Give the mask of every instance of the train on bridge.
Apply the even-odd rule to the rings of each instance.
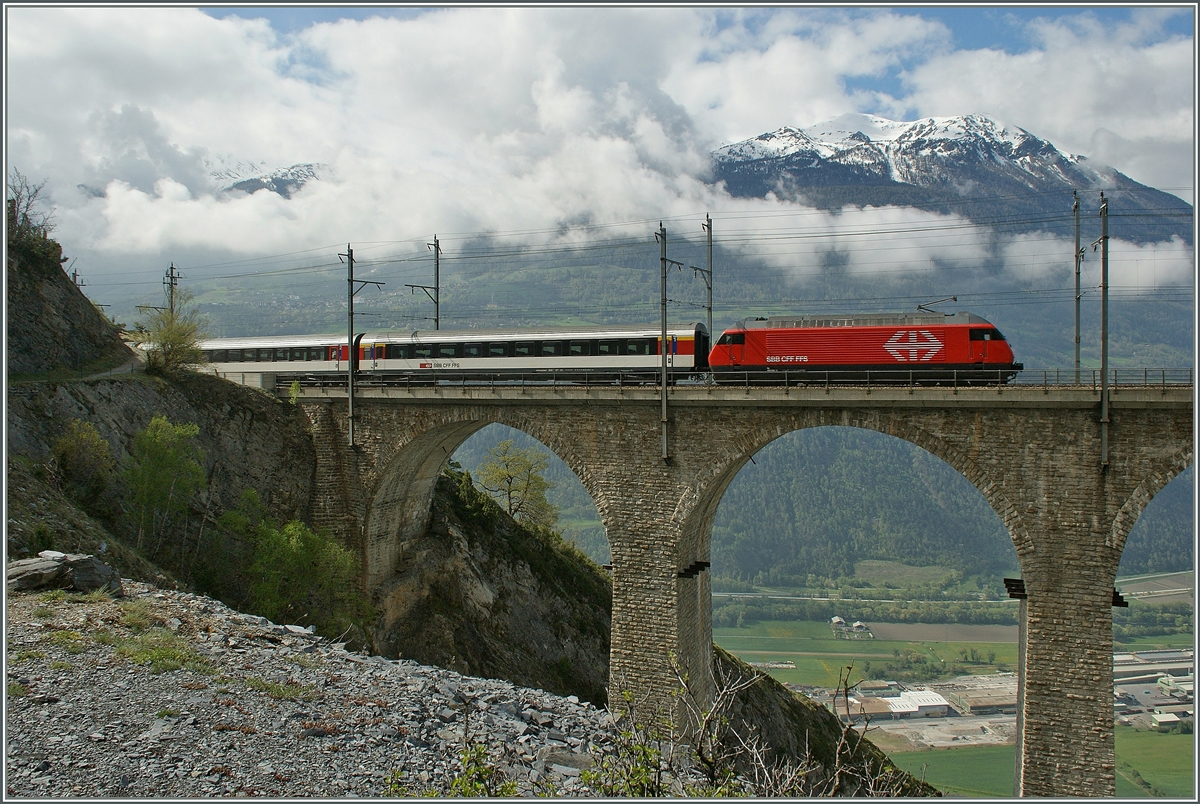
[[[1009,382],[1023,367],[998,329],[977,314],[897,313],[772,317],[747,320],[725,330],[714,344],[704,323],[669,326],[665,342],[660,327],[612,327],[383,332],[357,334],[352,345],[336,336],[261,337],[206,340],[201,345],[207,370],[246,384],[345,385],[349,363],[354,364],[356,384],[378,385],[489,382],[596,384],[652,384],[660,382],[665,353],[668,382],[754,384],[856,383],[967,384]]]

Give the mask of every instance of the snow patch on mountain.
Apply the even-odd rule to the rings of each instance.
[[[243,192],[249,194],[262,190],[273,192],[285,198],[290,198],[309,182],[326,178],[330,175],[330,166],[319,163],[300,163],[270,171],[265,170],[266,163],[234,162],[225,164],[210,173],[222,192]]]

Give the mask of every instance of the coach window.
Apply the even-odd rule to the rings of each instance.
[[[569,342],[569,356],[590,356],[591,352],[590,348],[591,344],[587,341],[576,341],[574,340]]]
[[[479,343],[469,343],[463,345],[463,358],[478,358],[483,356],[483,344]]]
[[[531,342],[514,342],[513,356],[518,357],[526,357],[534,355],[534,344]]]
[[[227,350],[214,350],[209,353],[210,357],[210,362],[219,363],[227,362],[228,357]]]
[[[433,352],[433,348],[429,345],[418,344],[414,346],[414,359],[427,359],[432,358]]]
[[[302,361],[306,359],[307,349],[302,348],[291,349],[291,361]]]
[[[259,349],[257,353],[257,359],[261,362],[269,362],[273,361],[274,353],[274,349]]]
[[[436,349],[436,356],[440,358],[455,358],[460,356],[457,344],[439,344]]]
[[[543,341],[540,345],[540,354],[543,356],[557,356],[562,355],[562,341]]]
[[[631,355],[651,355],[651,339],[638,338],[636,339],[628,339],[624,353]]]
[[[598,355],[604,356],[611,355],[617,355],[619,352],[619,342],[616,340],[600,340],[598,343]]]
[[[275,361],[289,361],[290,355],[290,349],[278,349],[275,353]]]
[[[503,342],[493,342],[488,344],[487,357],[508,357],[508,344]]]

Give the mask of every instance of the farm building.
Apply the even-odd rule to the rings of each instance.
[[[950,703],[963,715],[976,715],[1002,713],[1015,713],[1017,705],[1017,695],[1015,686],[1011,689],[994,689],[962,690],[948,693],[947,697]]]
[[[904,691],[893,697],[881,697],[863,696],[849,699],[850,718],[852,721],[870,717],[875,721],[887,716],[896,719],[914,717],[942,717],[948,715],[949,705],[945,698],[937,693],[924,690]],[[844,721],[847,719],[844,704],[835,709],[835,713]]]
[[[882,697],[893,697],[898,696],[901,692],[900,686],[897,682],[882,680],[865,680],[857,684],[855,689],[861,696]]]
[[[1165,730],[1180,722],[1181,718],[1177,715],[1173,713],[1165,713],[1161,714],[1153,714],[1151,718],[1154,726],[1160,730]]]

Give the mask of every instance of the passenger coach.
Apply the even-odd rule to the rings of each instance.
[[[355,337],[356,381],[364,384],[457,382],[469,380],[657,383],[662,363],[661,330],[652,328],[589,328],[581,329],[427,331],[366,333]],[[337,382],[337,375],[345,375],[350,354],[345,338],[333,336],[214,339],[201,343],[208,370],[239,383],[267,388],[297,380],[306,383]],[[707,328],[699,323],[668,328],[666,348],[670,381],[706,374],[710,342]]]

